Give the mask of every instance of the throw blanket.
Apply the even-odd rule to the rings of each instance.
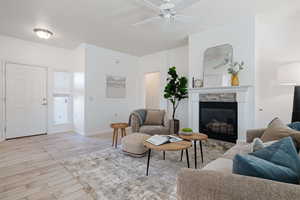
[[[131,119],[132,115],[134,115],[138,117],[140,122],[140,125],[143,125],[145,121],[147,112],[146,109],[138,109],[140,110],[136,110],[131,113],[129,117],[129,126],[131,126]]]

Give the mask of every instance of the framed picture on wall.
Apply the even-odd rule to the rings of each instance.
[[[122,76],[118,76],[108,75],[106,77],[106,98],[126,98],[126,77]]]

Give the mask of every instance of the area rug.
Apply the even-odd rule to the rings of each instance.
[[[147,157],[139,158],[131,157],[122,153],[120,149],[108,148],[96,152],[64,160],[62,162],[66,169],[68,169],[84,186],[86,191],[90,193],[95,199],[104,200],[142,200],[146,199],[157,200],[176,200],[176,178],[180,169],[187,167],[185,155],[183,161],[180,162],[180,152],[166,152],[166,160],[163,160],[162,152],[157,152],[153,151],[150,162],[149,177],[145,176]],[[210,140],[203,143],[204,162],[202,165],[201,160],[200,151],[198,148],[198,170],[208,163],[223,155],[234,144],[214,140]],[[194,150],[190,148],[189,153],[191,169],[194,167]]]

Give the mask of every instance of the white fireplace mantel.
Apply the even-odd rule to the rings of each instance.
[[[248,116],[250,110],[249,103],[250,99],[249,98],[250,88],[251,90],[252,86],[237,86],[235,87],[221,87],[199,88],[195,88],[189,89],[189,122],[190,122],[189,126],[193,128],[193,130],[195,130],[199,131],[199,112],[200,94],[217,94],[232,93],[236,94],[236,101],[238,104],[238,141],[236,142],[245,142],[246,140],[246,131],[250,126],[249,121],[250,121]]]

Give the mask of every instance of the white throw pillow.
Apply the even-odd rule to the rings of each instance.
[[[271,145],[276,142],[279,140],[277,140],[266,142],[265,143],[259,138],[255,138],[251,144],[251,152],[254,152],[264,148]]]

